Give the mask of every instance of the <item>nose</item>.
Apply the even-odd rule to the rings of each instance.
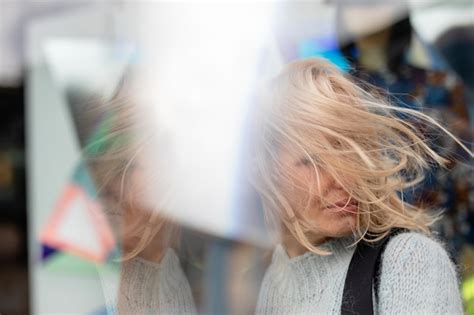
[[[322,171],[324,172],[320,172],[320,176],[321,188],[323,195],[323,196],[327,196],[329,192],[345,192],[346,190],[336,177],[332,174],[326,171]],[[344,179],[344,184],[346,184],[346,178],[339,175],[339,178]]]

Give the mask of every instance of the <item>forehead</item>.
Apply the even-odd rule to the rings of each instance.
[[[334,150],[339,146],[340,142],[335,136],[313,132],[303,132],[297,132],[297,140],[293,141],[279,139],[279,141],[275,141],[273,148],[278,155],[287,157],[296,156],[300,157],[306,155],[316,155],[324,153],[325,150],[328,149]]]

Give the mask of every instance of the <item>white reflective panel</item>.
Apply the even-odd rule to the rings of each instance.
[[[278,58],[266,58],[270,55],[271,31],[275,6],[271,4],[185,4],[138,5],[129,6],[139,27],[129,38],[135,38],[140,51],[134,74],[135,94],[133,98],[139,102],[148,117],[153,117],[158,139],[151,148],[157,151],[151,154],[167,165],[165,168],[155,161],[150,161],[146,168],[153,174],[153,168],[159,168],[159,183],[144,202],[155,209],[157,202],[165,213],[183,223],[217,235],[248,238],[264,238],[264,231],[261,220],[246,221],[247,213],[234,204],[238,187],[243,139],[252,92],[263,76],[262,70],[271,69],[278,70],[279,63],[273,65]],[[255,225],[241,227],[242,222]],[[247,231],[241,235],[235,235],[237,231]],[[130,29],[122,25],[119,29]],[[255,208],[253,212],[262,210]]]

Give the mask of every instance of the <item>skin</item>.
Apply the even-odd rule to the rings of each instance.
[[[281,186],[279,188],[295,212],[302,214],[315,227],[309,237],[311,241],[315,246],[323,243],[329,239],[343,237],[351,234],[357,218],[356,214],[357,210],[357,206],[336,206],[335,203],[349,200],[350,196],[334,179],[331,175],[324,171],[322,167],[319,168],[319,186],[317,183],[317,179],[313,165],[303,156],[294,154],[295,150],[288,148],[284,148],[279,155],[279,164],[283,169],[282,171],[292,175],[291,181],[281,181]],[[300,245],[298,241],[289,233],[283,237],[282,242],[289,256],[292,257],[298,256],[308,251],[304,246]]]

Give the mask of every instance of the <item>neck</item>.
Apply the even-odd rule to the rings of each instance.
[[[299,241],[292,235],[290,233],[286,235],[285,235],[282,240],[282,244],[290,258],[300,256],[309,251],[305,246],[301,245]],[[317,246],[322,244],[327,241],[326,237],[317,236],[319,237],[314,236],[309,239],[311,243],[313,246]]]

